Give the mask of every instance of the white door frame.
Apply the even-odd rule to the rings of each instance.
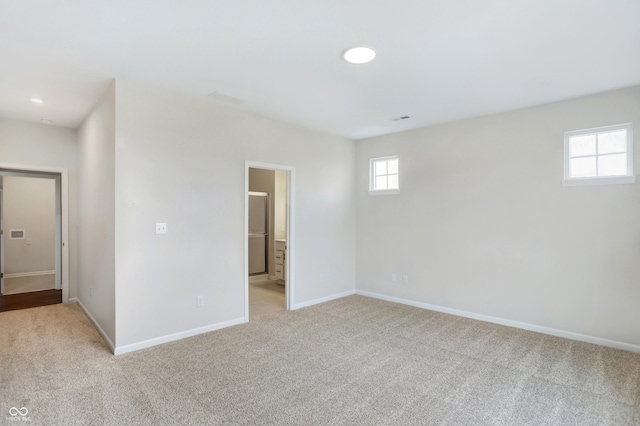
[[[0,272],[4,274],[4,231],[3,220],[4,210],[3,205],[4,187],[4,183],[0,175],[0,183],[3,183],[0,186]],[[4,288],[4,277],[0,275],[0,295],[4,295],[5,291]]]
[[[69,273],[68,220],[68,169],[56,167],[4,163],[0,163],[0,169],[3,169],[27,176],[40,173],[49,174],[57,174],[61,177],[56,178],[56,208],[59,204],[60,210],[56,209],[61,215],[60,217],[56,216],[57,227],[60,233],[60,245],[56,244],[56,268],[60,268],[61,283],[56,277],[56,288],[62,289],[62,303],[68,303],[69,297]],[[58,187],[60,192],[58,194]]]
[[[287,172],[287,193],[286,197],[287,203],[286,244],[286,265],[285,272],[286,282],[285,289],[286,309],[290,310],[294,307],[295,255],[295,238],[294,234],[295,226],[295,168],[290,166],[252,161],[245,161],[245,178],[244,203],[245,207],[244,218],[244,257],[245,305],[245,321],[249,322],[249,285],[248,262],[248,204],[249,182],[249,169],[252,168]]]

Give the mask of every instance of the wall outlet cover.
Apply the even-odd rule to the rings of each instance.
[[[24,239],[25,237],[25,230],[23,229],[11,229],[10,232],[10,239]]]

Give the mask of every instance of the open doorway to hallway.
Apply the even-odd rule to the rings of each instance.
[[[246,271],[246,303],[245,318],[254,320],[278,313],[289,308],[293,293],[292,264],[292,238],[291,227],[293,206],[292,199],[293,169],[283,166],[247,162],[246,167],[246,257],[245,261]]]
[[[61,274],[61,254],[60,175],[0,170],[0,225],[2,232],[0,239],[0,311],[28,308],[58,303],[62,303]]]

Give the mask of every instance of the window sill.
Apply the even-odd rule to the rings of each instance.
[[[399,194],[401,190],[397,189],[392,189],[394,190],[369,190],[368,194],[371,195],[390,195]]]
[[[630,176],[615,176],[609,177],[589,178],[585,178],[565,179],[561,182],[563,186],[579,186],[602,185],[625,184],[633,184],[635,181],[635,174]]]

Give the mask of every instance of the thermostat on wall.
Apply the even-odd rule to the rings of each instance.
[[[25,237],[25,230],[23,229],[11,229],[10,232],[10,239],[24,239]]]

